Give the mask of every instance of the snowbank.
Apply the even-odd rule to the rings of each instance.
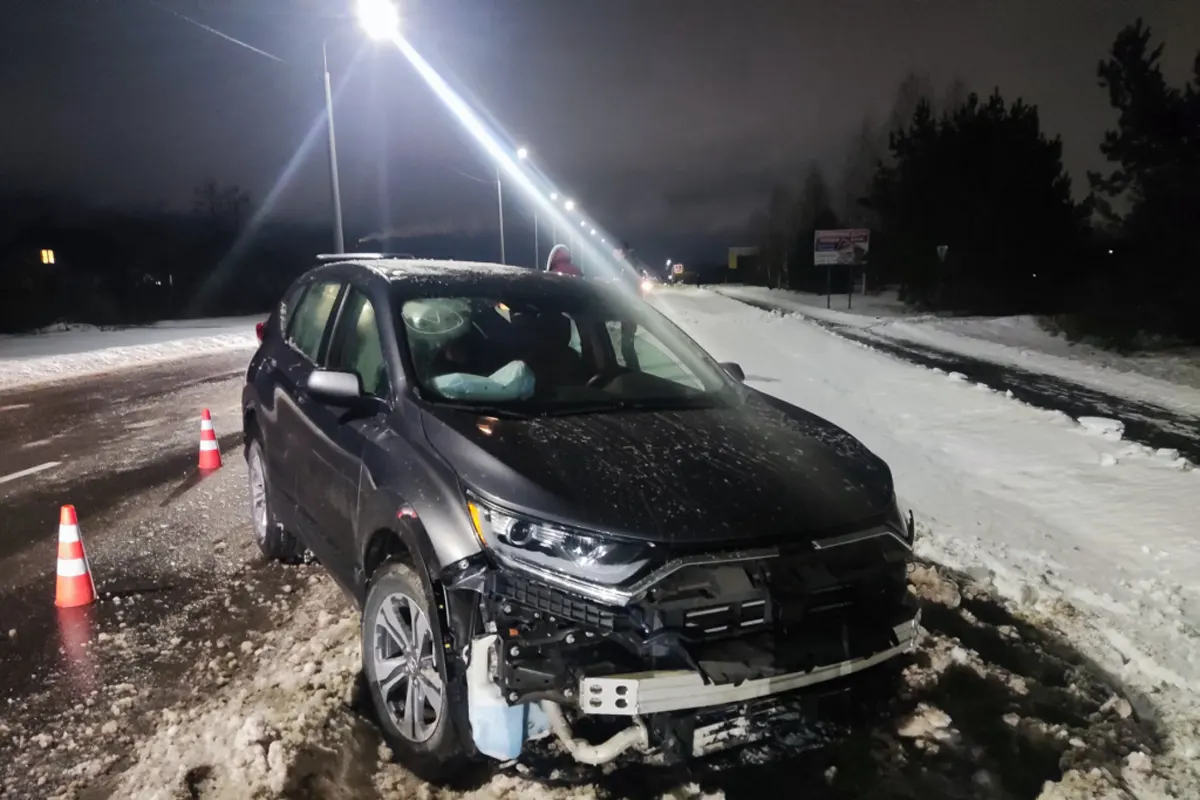
[[[918,546],[922,554],[969,571],[1030,611],[1061,623],[1081,649],[1113,675],[1152,700],[1155,711],[1169,721],[1180,752],[1200,753],[1200,685],[1200,532],[1194,499],[1200,487],[1200,471],[1187,470],[1144,447],[1093,433],[1063,414],[1031,408],[991,391],[892,359],[796,318],[769,314],[706,291],[661,292],[656,302],[717,358],[741,363],[750,384],[828,418],[856,435],[891,464],[902,499],[914,507],[925,533]]]
[[[826,316],[832,321],[839,322],[848,317],[863,324],[868,320],[877,320],[914,317],[914,313],[899,299],[896,291],[885,291],[878,294],[866,295],[856,294],[848,298],[846,294],[837,294],[827,299],[826,295],[786,290],[775,290],[765,287],[737,284],[713,285],[711,288],[729,296],[754,301],[767,301],[786,304],[814,316]],[[827,301],[830,307],[826,308]]]
[[[49,332],[0,337],[0,389],[9,389],[129,367],[174,360],[196,355],[257,347],[255,325],[266,317],[252,317],[162,322],[150,326],[101,331],[91,326],[61,326]]]
[[[1156,404],[1184,414],[1200,415],[1200,350],[1193,348],[1170,352],[1125,356],[1082,344],[1074,344],[1062,336],[1045,331],[1032,316],[992,318],[950,318],[904,310],[893,298],[866,298],[860,308],[857,295],[854,309],[846,310],[845,296],[833,297],[833,309],[826,309],[824,296],[747,286],[721,286],[713,288],[723,295],[752,302],[767,302],[830,324],[856,328],[862,334],[920,345],[969,357],[1056,376],[1081,385],[1142,402]]]

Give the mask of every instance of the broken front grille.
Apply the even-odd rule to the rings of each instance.
[[[690,638],[724,635],[764,628],[768,620],[768,607],[765,599],[754,599],[738,603],[729,603],[711,607],[705,607],[683,612],[682,621],[685,634]]]
[[[612,632],[615,619],[612,611],[580,597],[566,593],[538,582],[513,573],[497,572],[495,590],[498,595],[542,614],[548,619],[561,619],[594,629],[600,632]]]

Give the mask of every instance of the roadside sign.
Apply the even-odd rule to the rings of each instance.
[[[832,265],[836,264],[853,265],[866,265],[868,256],[870,233],[869,229],[844,229],[840,230],[816,230],[814,237],[814,265]]]
[[[730,247],[728,251],[728,270],[738,270],[738,260],[744,256],[757,256],[759,253],[759,247]]]
[[[678,275],[682,274],[684,271],[684,265],[680,263],[672,264],[672,270],[673,274]]]

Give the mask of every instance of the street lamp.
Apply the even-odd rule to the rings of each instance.
[[[573,211],[575,208],[575,201],[570,199],[566,199],[564,206],[567,211]]]
[[[401,22],[399,11],[391,0],[359,0],[357,6],[357,17],[360,25],[371,38],[377,41],[393,39],[398,36]]]
[[[335,254],[345,253],[342,209],[341,204],[332,92],[327,50],[328,35],[322,41],[323,76],[328,135],[331,191],[334,217],[334,242]],[[357,16],[360,26],[374,40],[394,39],[399,36],[400,18],[398,10],[391,0],[359,0],[357,7]]]

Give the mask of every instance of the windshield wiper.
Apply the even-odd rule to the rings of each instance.
[[[467,412],[483,416],[493,416],[499,418],[530,419],[537,415],[536,412],[526,409],[479,403],[469,403],[441,400],[429,400],[430,405],[435,407]]]
[[[675,398],[628,399],[614,398],[610,400],[585,402],[540,408],[533,413],[537,416],[564,416],[611,412],[685,410],[717,407],[717,403],[708,398],[675,397]]]

